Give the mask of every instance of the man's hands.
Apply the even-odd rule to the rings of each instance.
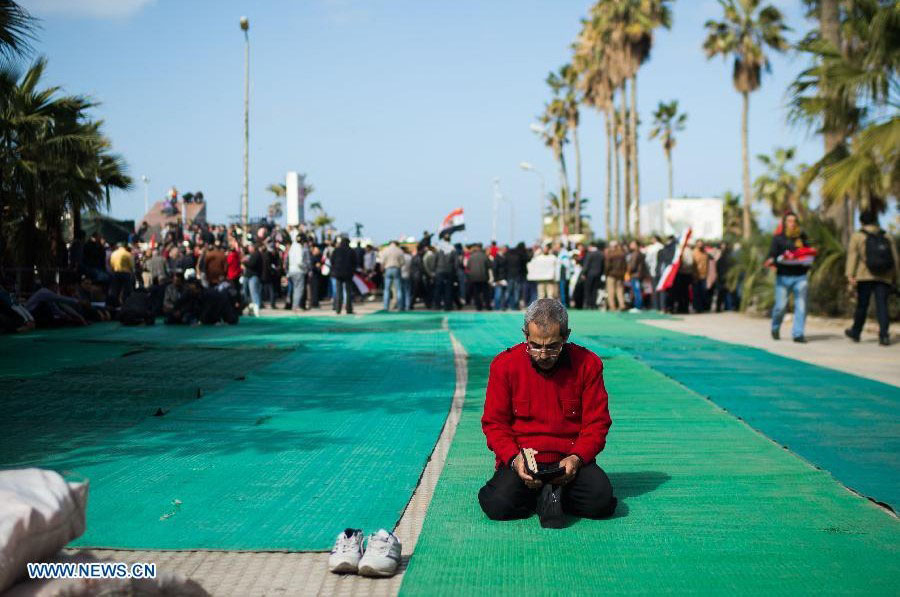
[[[565,473],[559,477],[553,479],[552,483],[556,485],[564,485],[569,483],[575,476],[582,463],[581,459],[576,455],[571,455],[560,461],[559,466],[565,468]]]
[[[542,481],[532,478],[527,472],[522,454],[520,452],[513,460],[511,464],[512,469],[515,471],[528,488],[535,489],[542,487]]]
[[[555,485],[565,485],[572,481],[583,463],[577,455],[572,455],[563,459],[559,462],[559,466],[565,468],[565,473],[550,482]],[[539,489],[543,484],[540,480],[533,478],[528,472],[525,466],[523,457],[520,453],[513,460],[510,467],[515,471],[529,489]]]

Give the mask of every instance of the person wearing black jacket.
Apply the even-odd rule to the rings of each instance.
[[[604,273],[604,253],[599,248],[599,243],[595,243],[590,246],[583,260],[581,275],[584,281],[584,298],[583,305],[585,309],[594,310],[598,309],[597,302],[597,295],[601,285],[601,279]]]
[[[780,327],[787,307],[789,294],[794,293],[794,316],[792,333],[794,342],[807,343],[804,334],[805,323],[809,265],[783,263],[780,258],[788,251],[809,246],[807,236],[800,229],[797,215],[789,211],[782,219],[781,232],[773,237],[768,258],[764,264],[767,268],[774,266],[776,270],[775,303],[772,312],[771,335],[777,341],[780,337]]]
[[[509,309],[520,309],[520,302],[525,290],[528,257],[524,243],[520,243],[506,254],[507,271],[507,298]]]
[[[508,307],[506,293],[508,288],[507,273],[507,247],[500,247],[495,255],[491,259],[491,268],[494,286],[493,291],[493,308],[495,311],[506,310]]]
[[[355,253],[350,246],[349,239],[345,237],[341,239],[339,246],[331,254],[331,276],[336,282],[336,290],[334,300],[334,309],[339,315],[345,300],[346,302],[346,314],[353,314],[352,301],[352,279],[357,266]]]

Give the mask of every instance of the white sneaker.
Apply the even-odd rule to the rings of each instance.
[[[394,534],[382,529],[368,537],[365,553],[359,562],[358,569],[360,575],[372,577],[386,577],[393,576],[396,572],[401,559],[401,544]]]
[[[328,560],[329,570],[334,573],[356,573],[363,553],[363,542],[364,536],[361,529],[352,529],[348,528],[339,534],[337,538]]]

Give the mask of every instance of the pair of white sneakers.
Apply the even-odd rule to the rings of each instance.
[[[392,532],[382,529],[369,535],[364,549],[364,536],[362,530],[348,528],[339,534],[330,555],[328,564],[331,572],[340,574],[357,573],[363,576],[372,577],[389,577],[395,574],[399,566],[401,558],[401,543]]]

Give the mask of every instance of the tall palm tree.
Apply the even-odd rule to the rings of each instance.
[[[766,47],[781,52],[789,47],[784,35],[788,29],[779,10],[771,5],[760,7],[760,0],[718,0],[724,11],[724,21],[708,20],[705,25],[708,34],[703,44],[703,49],[708,59],[720,55],[724,58],[733,57],[734,61],[732,78],[735,89],[741,94],[743,100],[741,126],[742,148],[742,171],[744,202],[743,231],[745,239],[749,239],[751,232],[751,217],[750,210],[751,192],[748,137],[749,94],[760,87],[762,71],[770,71],[770,64],[765,52]]]
[[[538,133],[546,146],[550,148],[558,164],[560,181],[560,194],[565,197],[570,197],[567,169],[564,150],[564,146],[568,141],[567,109],[565,103],[561,98],[557,97],[545,105],[545,110],[538,118],[544,128]],[[565,223],[567,216],[567,201],[562,201],[560,205],[559,218]]]
[[[0,55],[7,59],[21,56],[31,52],[30,42],[33,38],[33,33],[35,22],[28,12],[17,3],[11,0],[0,0]]]
[[[801,43],[800,48],[814,57],[814,66],[801,73],[791,87],[793,94],[792,113],[797,119],[816,126],[819,132],[840,134],[843,139],[804,174],[800,184],[805,188],[818,178],[822,179],[822,193],[828,213],[840,226],[843,243],[847,244],[855,208],[884,210],[890,196],[896,197],[900,188],[900,116],[897,111],[900,101],[900,87],[897,80],[897,66],[900,62],[900,4],[875,0],[856,0],[845,5],[840,31],[841,46],[837,47],[817,31]]]
[[[674,133],[684,130],[687,114],[678,112],[678,100],[673,100],[668,103],[660,102],[653,116],[654,120],[653,127],[649,134],[649,139],[659,138],[662,144],[668,167],[668,194],[670,198],[674,196],[673,185],[672,151],[676,144]]]
[[[581,234],[581,186],[582,186],[580,145],[578,136],[579,114],[579,105],[581,100],[577,86],[578,73],[571,63],[561,66],[557,73],[550,72],[546,81],[556,95],[562,100],[567,132],[571,134],[575,158],[575,186],[572,204],[574,208],[574,230],[576,234]],[[565,206],[567,211],[569,206]]]
[[[607,34],[598,18],[594,17],[582,21],[582,29],[573,46],[573,65],[579,76],[577,85],[582,92],[582,101],[604,115],[607,153],[606,160],[606,200],[605,227],[607,240],[611,238],[612,230],[613,162],[614,142],[612,126],[613,94],[614,85],[609,74],[607,47],[603,40]]]
[[[96,211],[109,204],[111,188],[128,188],[132,184],[123,159],[111,151],[111,143],[102,135],[102,122],[89,120],[87,112],[96,105],[82,96],[60,96],[58,87],[40,88],[46,62],[40,58],[23,74],[8,65],[0,69],[0,170],[2,177],[0,188],[0,234],[4,239],[12,237],[16,240],[11,245],[18,253],[13,260],[26,267],[43,267],[52,264],[53,255],[49,248],[62,243],[62,222],[66,213],[71,215],[77,229],[81,211]]]
[[[629,138],[629,158],[632,165],[633,204],[628,217],[634,216],[635,234],[640,236],[640,184],[637,137],[638,120],[637,105],[637,75],[640,68],[649,58],[652,47],[654,30],[660,27],[671,28],[671,10],[668,4],[671,0],[624,0],[619,3],[619,18],[624,24],[623,50],[626,72],[631,86],[630,103],[630,117],[628,126]]]

